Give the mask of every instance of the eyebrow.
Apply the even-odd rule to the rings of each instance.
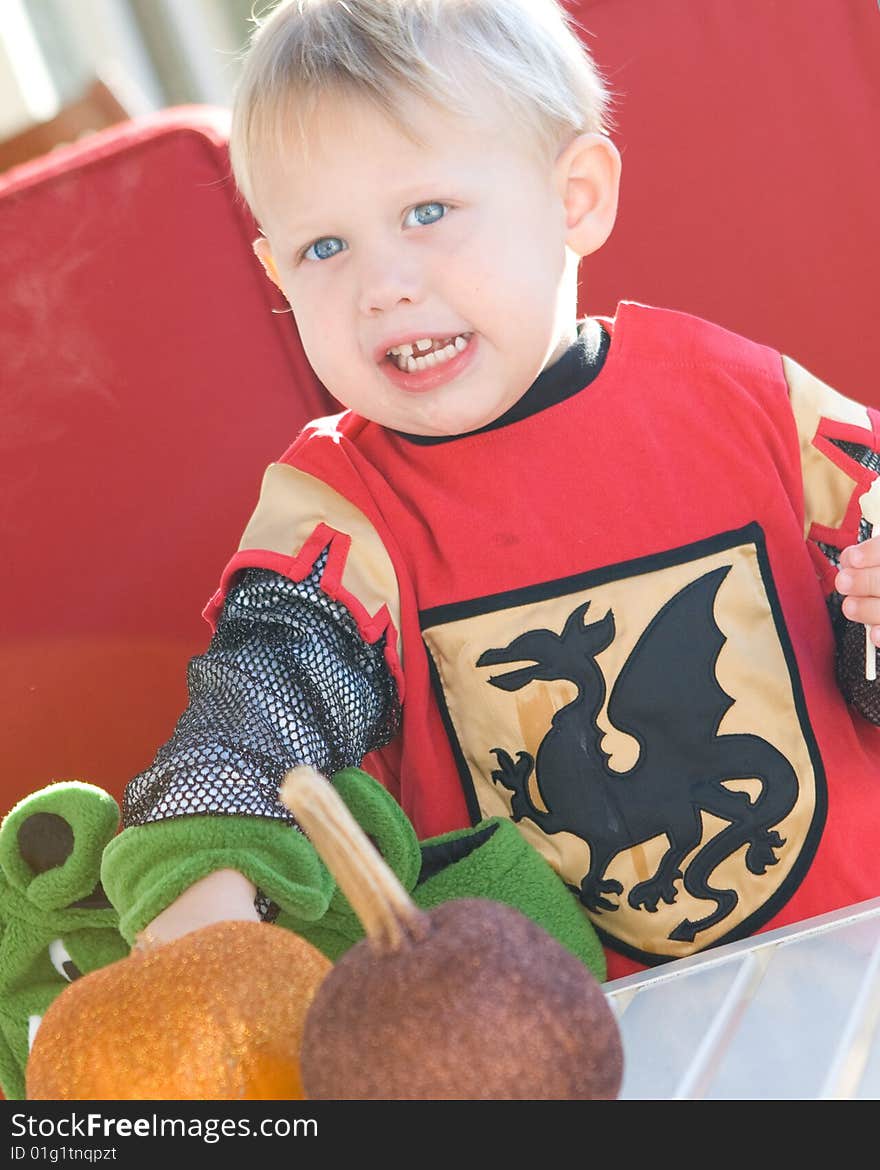
[[[446,198],[452,200],[453,196],[447,192],[451,184],[448,178],[441,180],[428,176],[425,180],[410,184],[388,193],[389,200],[396,200],[401,210],[406,207],[416,205],[420,202],[442,201],[446,190]],[[285,236],[292,240],[305,240],[309,242],[326,237],[328,233],[317,228],[312,229],[311,225],[319,221],[305,218],[285,226]],[[302,246],[294,243],[293,247]]]

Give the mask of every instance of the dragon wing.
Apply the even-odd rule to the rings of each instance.
[[[687,746],[714,737],[723,716],[735,701],[719,686],[714,667],[725,639],[714,618],[715,597],[731,566],[724,566],[710,571],[681,589],[660,609],[643,632],[615,681],[608,703],[608,716],[613,726],[635,737],[641,745],[640,766],[648,755],[669,757],[670,740],[674,740],[677,757]]]

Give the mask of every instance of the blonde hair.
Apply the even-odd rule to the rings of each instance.
[[[230,150],[234,177],[245,200],[255,209],[254,171],[256,154],[272,144],[282,150],[295,128],[304,147],[308,122],[323,94],[365,97],[412,137],[395,100],[405,91],[465,116],[475,111],[466,90],[477,81],[503,101],[516,126],[551,158],[565,140],[585,131],[605,132],[610,117],[610,95],[573,20],[557,0],[282,0],[265,19],[257,19],[233,105]]]

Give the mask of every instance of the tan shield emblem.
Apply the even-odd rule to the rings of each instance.
[[[610,945],[645,961],[675,958],[756,930],[790,895],[811,861],[825,815],[825,781],[759,528],[754,526],[650,559],[424,613],[423,634],[435,667],[435,682],[467,784],[483,816],[509,815],[573,889]]]

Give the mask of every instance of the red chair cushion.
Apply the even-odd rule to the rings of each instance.
[[[749,0],[568,0],[567,5],[589,35],[584,34],[617,98],[615,139],[624,153],[619,220],[608,244],[581,265],[583,311],[609,314],[623,297],[692,312],[786,352],[839,390],[867,404],[880,407],[880,330],[876,328],[877,264],[880,253],[880,12],[876,0],[800,0],[783,3]]]
[[[6,304],[0,319],[0,514],[4,552],[0,654],[0,812],[52,779],[80,778],[120,795],[130,777],[147,765],[184,707],[186,660],[207,644],[208,628],[200,615],[254,505],[262,473],[309,418],[339,410],[311,373],[283,301],[263,275],[250,249],[257,229],[234,193],[227,160],[225,113],[191,106],[111,129],[10,172],[0,182],[0,279]]]

